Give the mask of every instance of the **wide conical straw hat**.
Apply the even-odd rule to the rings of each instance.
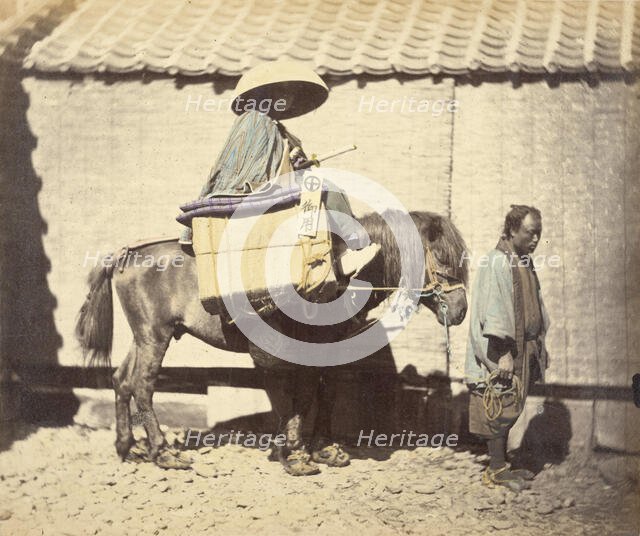
[[[275,61],[258,65],[245,73],[240,79],[236,87],[236,92],[232,105],[232,110],[239,115],[248,110],[256,103],[264,103],[261,110],[275,119],[286,119],[302,115],[316,109],[327,99],[329,90],[321,78],[312,70],[301,63],[290,61]],[[268,112],[266,105],[269,100]]]

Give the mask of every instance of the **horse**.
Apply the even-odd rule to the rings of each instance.
[[[265,388],[286,436],[286,446],[280,450],[278,456],[286,471],[297,476],[319,472],[302,439],[302,422],[314,399],[318,400],[318,417],[314,427],[317,448],[313,452],[313,460],[339,466],[348,464],[348,454],[337,444],[330,445],[330,417],[335,393],[321,367],[296,365],[267,355],[244,337],[223,311],[207,311],[199,300],[196,262],[191,249],[171,240],[128,247],[92,268],[88,278],[89,292],[78,316],[75,333],[89,365],[110,366],[113,331],[112,282],[133,334],[133,342],[124,360],[113,375],[116,417],[116,452],[125,461],[135,443],[131,427],[130,400],[133,395],[147,434],[147,459],[162,467],[185,468],[190,464],[182,454],[167,445],[152,406],[152,397],[164,356],[172,339],[188,334],[218,349],[251,354],[255,364],[264,374]],[[419,297],[419,304],[428,307],[443,326],[454,326],[463,322],[467,307],[465,288],[468,276],[466,245],[460,233],[449,219],[431,212],[417,211],[409,214],[419,234],[427,259],[425,281],[431,287],[438,286],[440,291]],[[400,283],[400,250],[386,222],[394,215],[387,212],[383,216],[371,213],[359,219],[372,241],[381,245],[380,252],[358,277],[371,283],[375,289],[363,309],[353,321],[358,326],[367,313],[388,298]],[[283,314],[275,314],[281,333],[290,333],[296,329]],[[338,329],[331,330],[337,337],[348,337],[355,327],[347,322]],[[133,267],[127,262],[134,253],[155,262]],[[162,269],[158,269],[158,259],[164,259]]]

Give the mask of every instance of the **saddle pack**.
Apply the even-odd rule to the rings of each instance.
[[[334,265],[332,241],[322,194],[322,179],[309,170],[302,173],[302,179],[293,172],[278,177],[277,182],[269,182],[257,192],[241,195],[203,199],[183,207],[185,213],[192,216],[193,246],[196,258],[200,299],[208,310],[227,311],[233,319],[239,314],[256,314],[266,317],[283,304],[299,297],[312,302],[321,303],[335,300],[338,286]]]

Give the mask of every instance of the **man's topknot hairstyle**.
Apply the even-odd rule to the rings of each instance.
[[[523,205],[511,205],[511,210],[506,214],[502,235],[505,240],[511,237],[511,231],[517,231],[520,227],[525,217],[530,213],[534,219],[541,220],[541,214],[539,210],[533,206]]]

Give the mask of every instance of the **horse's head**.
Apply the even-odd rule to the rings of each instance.
[[[425,291],[419,302],[426,306],[434,313],[441,324],[445,324],[445,313],[447,324],[452,325],[458,325],[464,320],[467,309],[466,292],[465,288],[468,280],[468,264],[464,240],[457,229],[450,220],[434,213],[426,212],[411,212],[411,216],[421,237],[425,253]]]
[[[413,251],[404,251],[402,255],[394,236],[385,221],[396,220],[396,226],[407,225],[406,215],[393,211],[389,211],[384,214],[384,218],[377,214],[368,214],[361,221],[372,241],[382,245],[382,253],[369,271],[379,276],[375,283],[390,287],[400,287],[402,270],[401,257],[409,260],[409,273],[412,267],[424,264],[425,270],[424,277],[419,273],[408,274],[411,279],[424,281],[424,292],[419,302],[434,313],[441,324],[445,324],[445,313],[447,325],[458,325],[464,320],[467,308],[465,287],[468,276],[468,267],[465,244],[459,232],[448,218],[429,212],[411,212],[410,215],[422,241],[422,252]],[[411,259],[418,254],[422,255],[420,259]]]

